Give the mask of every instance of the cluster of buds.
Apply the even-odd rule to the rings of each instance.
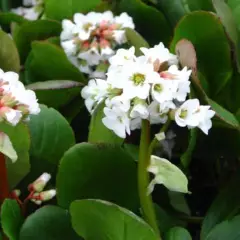
[[[63,30],[60,37],[61,41],[61,45],[70,61],[82,72],[86,73],[91,77],[104,78],[109,65],[108,60],[112,55],[114,55],[117,47],[127,42],[124,28],[130,28],[134,29],[134,24],[132,18],[125,13],[123,13],[119,16],[114,17],[112,11],[107,11],[103,13],[90,12],[86,15],[76,13],[73,17],[73,22],[69,20],[62,20],[62,26]]]
[[[51,178],[51,175],[47,173],[43,173],[40,177],[28,186],[28,189],[30,193],[28,199],[35,203],[35,204],[40,205],[42,204],[42,202],[48,201],[55,197],[56,195],[56,190],[54,189],[43,191],[45,187]]]
[[[16,8],[15,8],[11,10],[12,12],[24,17],[25,19],[32,20],[37,20],[39,17],[43,12],[43,4],[44,4],[43,0],[23,0],[23,6]]]
[[[133,46],[129,50],[123,49],[119,49],[116,54],[109,59],[110,65],[107,74],[107,80],[95,79],[89,81],[88,85],[83,88],[81,93],[85,101],[86,106],[91,114],[95,108],[100,102],[105,101],[104,114],[102,121],[105,126],[115,132],[119,137],[124,138],[133,130],[141,128],[141,121],[146,118],[152,124],[163,124],[170,120],[174,120],[181,127],[186,127],[190,128],[199,127],[206,135],[212,126],[211,118],[214,116],[215,112],[210,110],[210,106],[201,106],[198,99],[190,99],[186,100],[190,90],[190,83],[189,79],[192,72],[185,67],[179,70],[179,63],[176,55],[171,54],[167,48],[161,43],[151,48],[141,48],[143,55],[139,57],[135,56],[135,50]]]
[[[23,84],[19,81],[19,77],[17,73],[11,72],[3,72],[0,68],[0,122],[5,121],[10,124],[14,126],[18,124],[22,120],[28,120],[31,114],[37,115],[40,111],[39,105],[37,101],[35,93],[31,90],[26,90]]]

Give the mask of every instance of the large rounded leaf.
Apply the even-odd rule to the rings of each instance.
[[[59,79],[65,79],[74,80],[80,82],[85,82],[85,79],[82,73],[73,65],[69,61],[63,50],[59,47],[51,43],[45,42],[35,41],[37,42],[32,43],[32,50],[30,53],[26,62],[26,71],[28,75],[27,83],[31,83],[43,81]]]
[[[231,51],[226,34],[225,35],[224,29],[220,22],[218,17],[212,13],[205,12],[201,11],[197,11],[189,14],[182,18],[176,27],[173,40],[171,44],[171,49],[174,53],[177,42],[182,39],[186,39],[192,42],[196,50],[197,57],[198,61],[198,68],[201,73],[205,76],[210,86],[210,90],[212,95],[216,95],[228,82],[231,78],[232,74],[231,57]]]
[[[77,236],[71,226],[70,217],[68,211],[56,206],[44,206],[29,216],[25,221],[21,229],[19,239],[20,240],[67,240],[65,239],[74,240],[80,240],[81,238]]]
[[[89,1],[75,0],[68,1],[64,0],[45,0],[45,13],[48,18],[59,20],[62,20],[66,18],[72,18],[73,14],[78,12],[85,13],[89,11],[93,11],[94,8],[101,4],[101,0],[87,0]]]
[[[23,24],[19,27],[14,35],[14,42],[15,40],[21,59],[22,64],[26,59],[31,48],[31,42],[35,40],[41,40],[46,39],[52,36],[57,36],[60,34],[61,30],[61,24],[55,21],[45,20],[36,20],[38,21],[33,21],[27,22]]]
[[[59,205],[67,209],[72,201],[78,199],[90,198],[106,200],[114,202],[122,206],[130,209],[134,211],[138,210],[139,205],[137,187],[137,173],[136,164],[129,154],[119,147],[114,147],[106,145],[98,145],[87,143],[82,143],[76,145],[67,151],[60,162],[57,179],[57,184],[58,194],[57,196]]]
[[[19,72],[20,68],[20,61],[17,49],[11,37],[6,33],[1,30],[0,31],[0,68],[4,70],[5,71],[10,71]]]
[[[57,165],[65,151],[69,149],[70,147],[74,145],[75,141],[73,132],[68,122],[59,112],[52,108],[48,108],[42,104],[40,114],[35,116],[31,116],[31,118],[28,124],[30,131],[31,140],[31,144],[30,155],[34,158],[47,160]]]
[[[8,179],[10,188],[12,188],[16,186],[25,176],[29,171],[30,170],[29,155],[30,142],[29,131],[26,125],[22,123],[20,123],[16,126],[12,126],[8,124],[4,123],[0,123],[0,130],[8,135],[17,154],[18,158],[13,164],[11,160],[7,161]]]
[[[152,229],[141,219],[135,215],[131,212],[112,203],[98,200],[81,200],[79,201],[74,201],[70,207],[70,211],[72,222],[73,227],[76,232],[86,240],[150,240],[155,240],[159,239]]]
[[[165,239],[168,240],[190,240],[192,239],[191,236],[187,230],[183,228],[179,227],[175,227],[171,229],[167,232]]]
[[[40,103],[45,104],[50,107],[57,108],[58,108],[62,107],[66,105],[77,96],[80,94],[80,87],[83,85],[80,83],[75,81],[65,80],[50,80],[52,81],[39,82],[31,84],[26,87],[28,89],[34,90]]]
[[[127,12],[133,19],[136,26],[136,31],[140,33],[150,44],[157,44],[161,41],[162,41],[166,44],[168,44],[172,35],[170,25],[167,21],[162,13],[153,7],[149,6],[142,1],[138,0],[121,0],[119,6],[119,12]]]

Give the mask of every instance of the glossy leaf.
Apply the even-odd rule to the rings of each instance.
[[[30,170],[29,155],[30,141],[29,132],[27,126],[22,123],[21,123],[14,127],[8,124],[4,123],[0,123],[0,130],[8,135],[12,143],[14,148],[17,153],[18,158],[16,162],[15,161],[13,164],[11,160],[7,161],[8,179],[10,188],[12,189],[14,187],[24,178],[29,171]]]
[[[222,190],[214,201],[209,209],[205,218],[202,225],[201,235],[201,239],[207,239],[207,237],[218,223],[231,218],[237,213],[240,207],[240,194],[239,190],[240,172],[238,171],[234,177],[231,180]],[[210,237],[209,240],[211,239]]]
[[[1,225],[5,235],[10,239],[8,240],[18,240],[18,237],[21,226],[24,220],[22,215],[20,207],[16,200],[9,199],[5,199],[1,207]]]
[[[58,108],[62,107],[66,105],[77,96],[81,93],[80,92],[81,83],[75,81],[65,80],[52,80],[48,81],[42,82],[37,82],[29,85],[25,87],[28,89],[34,90],[38,99],[39,103],[41,103],[54,108]]]
[[[57,177],[57,185],[58,193],[57,197],[59,205],[63,207],[68,208],[71,202],[77,199],[81,199],[90,198],[106,200],[114,202],[133,211],[137,211],[139,206],[137,187],[137,170],[135,161],[124,150],[119,147],[114,147],[106,145],[99,145],[87,143],[80,143],[71,148],[66,152],[61,160]]]
[[[176,45],[176,52],[179,58],[180,62],[182,66],[186,66],[192,69],[192,74],[191,78],[197,89],[201,94],[207,104],[211,106],[212,109],[216,112],[216,116],[227,127],[238,129],[239,129],[239,123],[235,116],[232,113],[225,109],[214,101],[209,98],[206,94],[202,84],[198,77],[198,72],[197,59],[195,49],[192,43],[185,39],[180,40]]]
[[[116,145],[120,145],[123,143],[124,139],[119,137],[111,130],[106,127],[105,126],[102,122],[102,118],[104,117],[103,107],[104,109],[105,103],[103,102],[99,104],[99,105],[95,110],[91,117],[91,120],[89,129],[88,142],[95,143],[106,143]]]
[[[196,54],[198,62],[198,70],[205,76],[210,87],[211,96],[213,96],[220,92],[220,90],[224,88],[231,78],[233,70],[231,64],[231,51],[226,34],[225,35],[224,29],[219,20],[217,16],[211,13],[207,12],[200,11],[196,11],[188,14],[184,17],[181,20],[176,27],[173,40],[171,44],[171,50],[174,52],[176,45],[180,39],[186,39],[191,41],[193,45],[196,50]]]
[[[101,0],[91,0],[85,1],[73,0],[69,1],[63,0],[46,0],[45,3],[45,13],[47,17],[51,19],[62,20],[68,18],[72,18],[75,12],[76,13],[86,13],[89,11],[93,11],[97,6],[101,4]]]
[[[31,157],[39,159],[46,160],[57,165],[64,153],[66,151],[75,144],[74,134],[68,122],[59,112],[52,108],[48,108],[42,104],[40,114],[35,116],[31,116],[30,120],[28,124],[30,132],[31,140],[31,144],[30,153]]]
[[[142,240],[156,240],[159,238],[150,227],[149,225],[145,223],[142,219],[135,215],[131,212],[112,203],[98,200],[79,200],[72,203],[70,207],[70,211],[72,222],[73,227],[76,232],[85,239],[90,240],[131,240],[135,239]]]
[[[232,240],[236,240],[239,238],[240,232],[240,227],[239,229],[240,223],[240,215],[237,216],[233,218],[234,219],[224,221],[221,223],[217,225],[213,229],[206,238],[206,240],[226,240],[224,239]]]
[[[161,41],[165,43],[166,45],[169,44],[172,32],[171,31],[170,25],[167,21],[162,13],[158,10],[153,7],[149,6],[142,1],[138,0],[121,0],[118,6],[118,11],[119,13],[123,12],[127,12],[134,20],[134,22],[136,26],[136,31],[140,33],[151,45],[156,44],[157,44]],[[154,32],[153,29],[153,22],[154,24]]]
[[[11,12],[1,12],[0,15],[0,25],[9,25],[13,22],[15,22],[21,24],[28,21],[29,20],[27,20],[21,16]]]
[[[192,12],[193,11],[201,10],[208,11],[214,11],[212,3],[212,0],[187,0],[186,3]]]
[[[5,71],[10,71],[19,72],[20,68],[20,61],[17,49],[13,41],[10,36],[6,33],[4,31],[0,30],[0,68]]]
[[[80,240],[81,238],[77,236],[72,228],[68,211],[61,208],[57,206],[44,206],[27,217],[27,218],[22,226],[20,233],[19,240],[44,240],[64,240],[68,239],[75,240]]]
[[[171,229],[167,232],[165,239],[168,240],[190,240],[192,239],[190,234],[186,229],[179,227],[175,227]]]
[[[28,73],[28,83],[32,83],[42,81],[46,81],[50,79],[52,80],[57,79],[67,79],[76,81],[81,82],[85,82],[85,79],[82,73],[74,66],[70,63],[65,54],[63,50],[59,47],[53,44],[46,42],[39,42],[35,41],[37,42],[32,43],[32,50],[27,60],[26,65],[26,69]]]
[[[23,64],[26,59],[31,48],[31,42],[35,40],[43,40],[53,36],[57,36],[59,35],[61,31],[61,27],[60,23],[54,21],[48,20],[36,20],[38,21],[33,21],[27,22],[23,24],[19,27],[17,31],[14,35],[14,42],[15,40],[20,55],[21,61]]]
[[[143,55],[141,51],[140,50],[141,47],[145,47],[148,48],[149,46],[149,45],[143,37],[138,33],[134,30],[129,28],[126,28],[125,31],[126,37],[130,45],[135,47],[135,54],[138,56]]]

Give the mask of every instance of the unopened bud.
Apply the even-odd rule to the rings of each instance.
[[[17,198],[21,195],[21,191],[18,189],[16,189],[11,192],[11,193],[13,197],[17,197]]]
[[[55,189],[51,189],[53,190],[44,191],[40,193],[39,192],[40,198],[40,200],[43,201],[48,201],[55,197],[56,195],[56,191]]]
[[[51,175],[47,173],[43,173],[40,177],[31,184],[28,186],[28,190],[30,191],[41,192],[44,188],[48,182],[51,178]]]
[[[32,202],[38,205],[41,205],[42,203],[42,201],[40,200],[31,199]]]

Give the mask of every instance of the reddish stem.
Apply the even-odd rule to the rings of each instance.
[[[7,174],[6,161],[4,156],[1,152],[0,154],[0,203],[3,203],[4,200],[9,197],[9,188]]]

